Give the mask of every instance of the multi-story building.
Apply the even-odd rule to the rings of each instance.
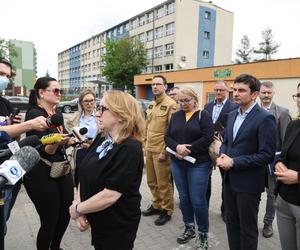
[[[8,41],[16,47],[17,57],[13,57],[11,60],[12,64],[13,64],[16,75],[14,78],[15,90],[15,94],[26,95],[29,90],[32,89],[36,79],[37,67],[36,54],[36,50],[33,43],[29,41],[24,41],[11,39]]]
[[[105,52],[105,43],[107,39],[118,39],[126,36],[139,38],[146,46],[148,64],[143,73],[152,73],[218,65],[230,64],[232,52],[233,20],[233,13],[223,9],[209,2],[197,0],[168,0],[115,26],[80,43],[58,54],[58,78],[64,88],[75,92],[91,83],[102,79],[101,75],[103,64],[102,56]]]

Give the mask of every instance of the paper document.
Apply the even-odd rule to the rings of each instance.
[[[183,159],[193,164],[195,163],[196,159],[190,156],[186,156],[184,157],[183,158]],[[171,149],[168,147],[167,146],[166,151],[174,155],[176,155],[176,152]]]

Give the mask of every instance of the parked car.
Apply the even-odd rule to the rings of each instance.
[[[10,102],[13,108],[17,108],[20,109],[21,112],[26,112],[28,108],[29,104],[29,98],[25,96],[2,96]]]
[[[58,112],[69,113],[74,112],[78,110],[78,98],[75,98],[75,99],[68,101],[63,101],[59,103],[56,107],[56,111]],[[98,98],[96,98],[96,105],[99,106],[100,104],[100,99]]]

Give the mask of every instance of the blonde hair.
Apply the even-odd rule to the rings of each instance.
[[[195,100],[196,104],[197,107],[199,104],[199,100],[197,94],[197,93],[194,88],[190,87],[184,87],[179,90],[179,94],[182,93],[180,94],[186,95],[190,97]]]
[[[107,105],[108,109],[116,115],[120,120],[121,125],[118,137],[116,141],[118,144],[122,142],[128,138],[134,138],[142,143],[144,134],[145,124],[145,120],[143,116],[142,111],[137,101],[134,97],[127,93],[121,91],[113,90],[105,92],[103,97]]]
[[[86,95],[91,94],[92,94],[95,100],[96,97],[95,92],[93,90],[89,89],[84,89],[86,90],[81,91],[78,98],[78,109],[80,113],[83,111],[83,107],[82,103],[83,99]],[[95,102],[96,104],[96,99]]]

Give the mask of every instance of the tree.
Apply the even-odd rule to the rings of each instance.
[[[4,39],[0,38],[0,58],[5,58],[10,60],[14,57],[16,58],[18,56],[17,51],[15,45]]]
[[[252,60],[252,56],[254,49],[250,44],[250,40],[247,35],[244,35],[241,40],[241,43],[238,50],[236,52],[236,57],[237,55],[236,62],[237,63],[247,63],[251,61]]]
[[[106,53],[103,58],[105,63],[102,74],[105,76],[108,81],[113,83],[113,87],[117,89],[126,90],[130,90],[132,94],[134,89],[133,81],[134,75],[141,73],[142,69],[146,67],[147,63],[146,56],[146,51],[143,44],[137,39],[127,37],[117,40],[108,40],[106,43]]]
[[[262,32],[262,36],[263,42],[260,42],[259,44],[259,48],[258,50],[254,50],[254,53],[263,55],[262,61],[263,60],[271,60],[271,55],[276,54],[278,51],[279,46],[280,48],[280,44],[276,43],[274,40],[272,32],[272,29],[268,27],[263,31]]]

